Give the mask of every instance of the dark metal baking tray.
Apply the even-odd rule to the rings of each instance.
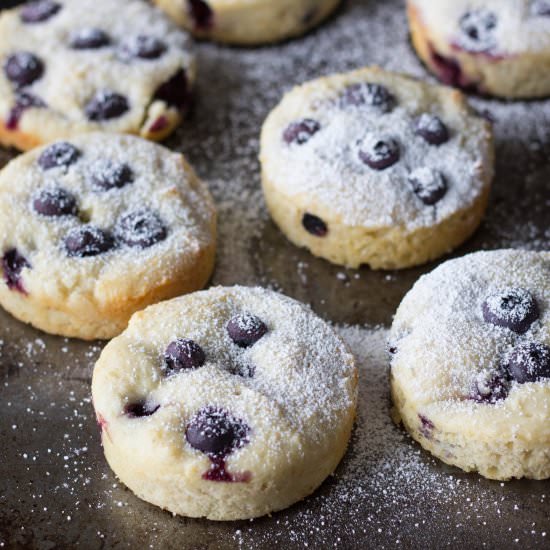
[[[238,548],[387,548],[391,547],[548,548],[550,540],[550,481],[494,482],[444,466],[424,452],[390,421],[386,364],[370,357],[362,360],[360,414],[348,454],[336,472],[313,496],[285,511],[253,521],[218,523],[174,517],[138,499],[118,482],[104,460],[90,398],[90,381],[93,364],[103,346],[50,336],[23,325],[0,310],[0,434],[0,545],[7,548],[182,548],[205,549]],[[197,45],[200,67],[195,106],[191,116],[167,145],[186,154],[212,189],[220,207],[220,250],[214,284],[267,284],[311,305],[318,314],[337,324],[389,326],[398,303],[417,278],[437,264],[399,272],[351,271],[332,265],[290,245],[268,219],[259,193],[258,134],[263,118],[290,86],[310,78],[374,63],[430,79],[410,48],[403,4],[400,0],[358,0],[345,3],[330,21],[304,38],[275,46],[252,49],[227,48],[204,43]],[[458,256],[473,250],[507,247],[550,248],[550,101],[512,103],[472,98],[475,107],[493,117],[497,143],[497,174],[487,219],[476,235],[456,252]],[[383,333],[356,328],[348,330],[368,353],[369,341],[382,342]],[[0,150],[0,167],[15,155],[15,151]]]

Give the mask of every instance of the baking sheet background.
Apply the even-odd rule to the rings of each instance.
[[[49,336],[20,324],[0,309],[0,544],[8,548],[100,547],[207,548],[339,547],[344,548],[467,545],[471,547],[543,547],[550,539],[550,482],[518,481],[502,484],[467,475],[433,460],[384,419],[389,408],[384,368],[362,370],[362,413],[348,454],[337,472],[312,497],[286,511],[250,522],[216,523],[174,517],[143,502],[118,483],[104,460],[90,398],[91,371],[101,346]],[[198,45],[199,77],[194,111],[184,126],[166,144],[184,152],[210,186],[220,207],[220,247],[214,284],[267,284],[311,305],[316,312],[335,323],[389,326],[397,304],[419,275],[432,269],[436,264],[401,272],[352,271],[332,266],[289,244],[268,219],[259,193],[258,136],[261,122],[286,89],[307,79],[372,63],[428,78],[409,46],[403,3],[399,0],[357,0],[347,2],[329,22],[304,38],[276,46],[253,49],[224,48],[204,43]],[[497,146],[497,174],[488,217],[478,233],[456,255],[483,248],[518,247],[548,250],[550,242],[550,101],[511,103],[473,99],[473,104],[494,117]],[[14,151],[0,150],[0,167],[14,155]],[[395,471],[396,455],[403,457],[402,469]],[[370,385],[383,390],[374,396]],[[371,443],[384,448],[367,450]]]

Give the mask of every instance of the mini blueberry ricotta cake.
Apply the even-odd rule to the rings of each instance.
[[[270,114],[264,124],[261,137],[262,180],[265,198],[273,219],[291,241],[334,263],[354,267],[366,263],[375,269],[403,268],[424,263],[450,251],[470,236],[478,226],[485,210],[493,176],[493,142],[490,124],[469,109],[461,92],[443,87],[424,84],[413,79],[376,68],[366,68],[354,72],[329,76],[309,82],[292,90]]]
[[[508,98],[532,98],[550,95],[550,0],[437,0],[408,0],[408,12],[413,44],[420,57],[426,64],[444,83],[482,93]]]
[[[476,471],[488,478],[502,480],[525,477],[535,479],[550,478],[550,252],[531,252],[515,250],[500,250],[489,252],[480,252],[447,262],[419,280],[400,305],[391,330],[391,382],[396,420],[401,421],[415,440],[441,460],[467,471]]]
[[[179,29],[159,10],[140,0],[38,0],[0,14],[0,143],[26,150],[37,145],[91,131],[105,131],[136,134],[152,140],[162,140],[178,125],[189,104],[191,86],[195,77],[195,66],[188,35]]]
[[[209,278],[214,265],[216,213],[208,191],[181,155],[137,137],[111,134],[91,133],[38,148],[11,161],[0,173],[0,304],[15,317],[47,332],[86,339],[111,338],[122,331],[133,313],[152,303],[202,288]]]
[[[339,4],[341,0],[153,0],[156,4],[167,12],[177,22],[196,36],[226,43],[250,45],[274,42],[303,34],[318,24],[331,14]]]
[[[335,469],[346,450],[355,415],[357,392],[357,372],[353,356],[333,329],[303,305],[278,293],[260,288],[217,287],[157,304],[135,314],[124,332],[105,347],[93,372],[92,393],[106,458],[116,475],[139,497],[173,513],[216,520],[234,520],[256,517],[287,507],[312,493]]]

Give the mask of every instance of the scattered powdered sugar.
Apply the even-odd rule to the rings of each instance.
[[[387,347],[388,332],[385,328],[340,327],[339,331],[357,358],[360,371],[359,403],[357,425],[346,457],[331,481],[327,482],[310,500],[310,505],[294,508],[274,516],[275,530],[265,530],[265,521],[257,520],[236,530],[234,538],[242,548],[271,548],[287,542],[298,547],[319,547],[331,540],[330,546],[341,548],[364,547],[358,542],[368,540],[369,547],[394,548],[398,543],[405,547],[418,546],[414,541],[430,540],[435,547],[459,542],[462,524],[470,522],[480,523],[479,538],[489,547],[497,542],[510,540],[519,535],[517,526],[511,524],[508,531],[500,531],[489,537],[492,524],[502,521],[503,509],[514,509],[514,494],[504,489],[504,485],[474,477],[438,463],[411,441],[404,431],[392,422],[390,414],[388,354]],[[533,542],[545,540],[545,525],[536,523],[524,526]],[[534,505],[546,503],[546,494],[532,495]],[[327,536],[333,529],[338,532],[338,538]]]
[[[101,350],[99,345],[52,337],[21,326],[0,309],[0,364],[3,377],[2,422],[3,451],[0,470],[4,485],[0,501],[0,544],[33,546],[39,541],[57,546],[137,546],[166,549],[174,545],[253,548],[296,547],[382,548],[455,545],[544,547],[548,540],[548,482],[495,483],[454,470],[431,458],[391,423],[385,329],[349,327],[339,329],[360,362],[359,419],[350,448],[339,470],[313,496],[283,512],[249,522],[224,524],[175,518],[139,500],[117,481],[104,459],[89,393],[92,368]],[[193,115],[167,145],[184,152],[213,192],[219,213],[219,244],[214,284],[269,284],[305,301],[315,302],[316,310],[331,318],[343,310],[359,324],[374,317],[389,325],[396,306],[421,272],[432,270],[432,265],[420,269],[386,273],[346,270],[323,262],[287,243],[269,220],[259,187],[258,140],[260,123],[290,87],[312,78],[373,63],[431,80],[409,47],[402,0],[358,0],[348,3],[335,18],[309,36],[277,46],[257,49],[222,48],[204,43],[198,45],[200,62],[197,102]],[[488,111],[495,122],[497,153],[497,176],[486,220],[480,232],[459,253],[478,248],[517,247],[538,250],[550,247],[548,179],[550,150],[550,112],[546,101],[506,103],[471,97],[479,112]],[[13,154],[1,150],[2,163]],[[435,9],[444,2],[431,2]]]

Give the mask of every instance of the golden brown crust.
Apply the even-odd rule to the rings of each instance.
[[[42,143],[40,137],[23,132],[19,130],[10,130],[4,123],[0,122],[0,144],[6,147],[14,147],[20,150],[25,151],[32,149]]]
[[[216,23],[211,29],[205,30],[197,29],[180,2],[176,0],[154,0],[155,4],[165,11],[180,25],[199,39],[204,39],[232,45],[250,46],[275,43],[303,35],[326,20],[340,4],[341,0],[318,0],[317,10],[304,14],[303,10],[309,6],[296,0],[283,0],[258,2],[252,7],[249,2],[234,0],[214,9],[214,16]]]

